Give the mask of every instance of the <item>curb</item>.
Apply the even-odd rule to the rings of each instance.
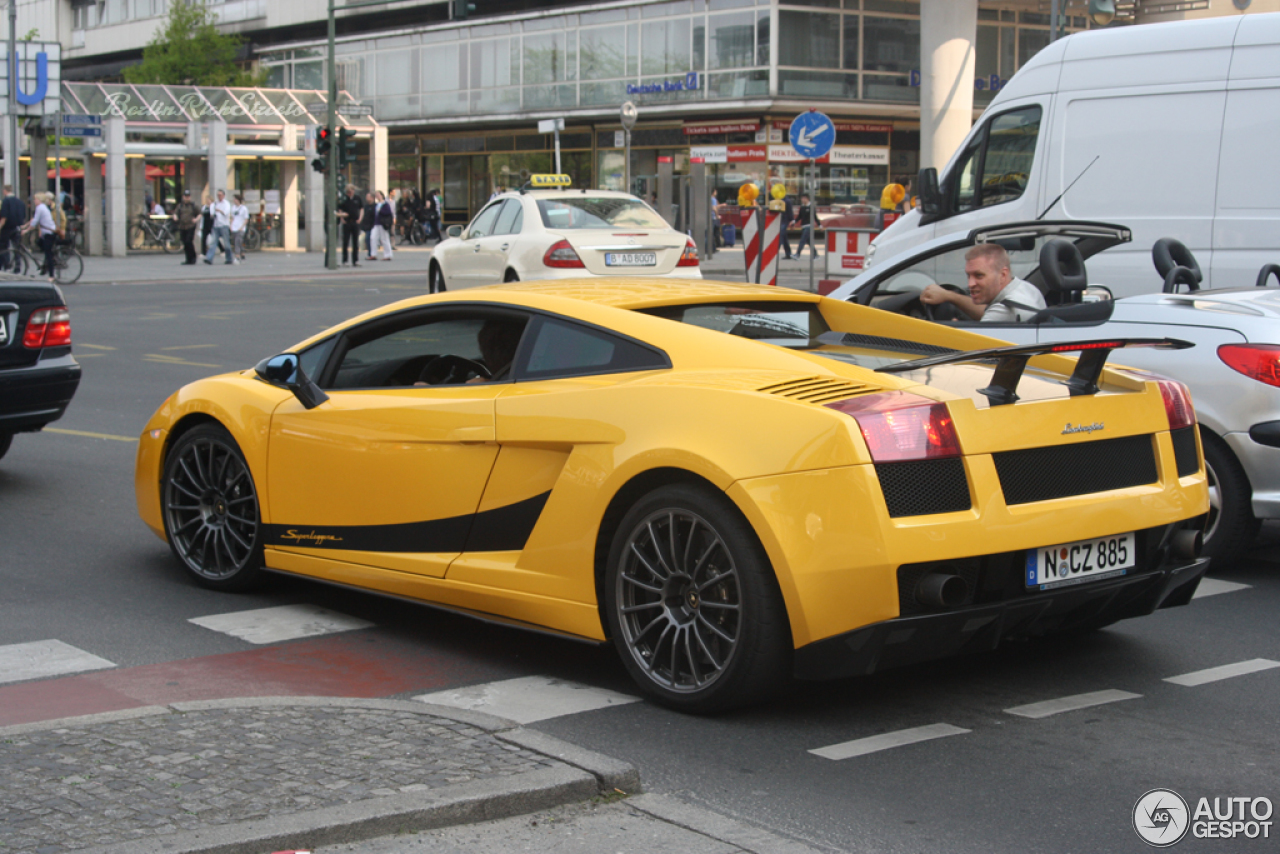
[[[83,849],[80,854],[261,854],[265,851],[358,842],[381,836],[504,818],[587,800],[605,791],[618,790],[628,794],[640,791],[639,773],[633,766],[541,733],[526,730],[516,722],[483,713],[407,701],[292,697],[185,702],[0,728],[0,736],[98,725],[143,717],[240,708],[283,707],[330,707],[405,712],[443,718],[484,730],[497,739],[556,760],[563,766],[529,771],[514,777],[474,780],[433,789],[256,820]]]

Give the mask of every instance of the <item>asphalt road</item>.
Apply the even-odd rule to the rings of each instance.
[[[497,627],[402,602],[281,577],[251,595],[219,594],[196,587],[135,515],[132,476],[135,435],[155,407],[177,386],[205,375],[250,365],[345,317],[421,291],[421,277],[368,272],[355,282],[332,276],[77,287],[69,290],[75,350],[85,377],[67,416],[43,434],[19,436],[0,466],[0,667],[6,650],[47,643],[101,660],[49,677],[0,682],[0,725],[161,701],[261,694],[325,694],[406,698],[454,693],[496,713],[506,679],[587,686],[578,695],[605,697],[590,710],[544,716],[529,726],[637,765],[649,791],[667,794],[836,850],[911,852],[1115,852],[1147,850],[1132,827],[1134,804],[1149,789],[1170,788],[1196,808],[1198,798],[1265,797],[1280,803],[1280,766],[1276,756],[1280,677],[1280,639],[1274,629],[1280,597],[1280,527],[1269,527],[1247,561],[1216,570],[1204,596],[1187,605],[1086,636],[1009,646],[995,653],[832,683],[804,684],[770,706],[712,719],[688,718],[630,698],[631,686],[612,651]],[[316,607],[362,622],[304,637],[261,642],[212,628],[208,618],[284,606]],[[1176,851],[1277,851],[1280,816],[1271,816],[1270,839],[1183,839]],[[1098,704],[1033,718],[1046,709],[1007,710],[1087,694]],[[1197,685],[1186,674],[1249,662],[1237,674]],[[884,749],[905,730],[923,741]]]

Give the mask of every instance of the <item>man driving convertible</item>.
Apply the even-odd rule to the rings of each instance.
[[[971,248],[965,255],[965,268],[969,291],[969,295],[949,290],[937,284],[930,284],[921,293],[919,298],[922,303],[933,306],[949,303],[955,306],[970,320],[988,322],[1017,322],[1027,320],[1047,305],[1036,286],[1012,275],[1009,255],[1004,248],[995,243],[982,243]]]

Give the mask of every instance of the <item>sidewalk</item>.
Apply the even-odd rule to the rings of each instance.
[[[293,697],[182,703],[0,729],[0,852],[74,852],[93,854],[261,854],[300,850],[385,854],[426,851],[495,854],[524,851],[714,854],[818,854],[813,848],[666,797],[640,794],[640,775],[632,766],[490,715],[414,702]]]
[[[143,284],[157,281],[216,280],[308,276],[330,276],[354,282],[371,273],[420,276],[424,294],[431,253],[430,247],[397,247],[392,262],[362,260],[358,269],[341,266],[332,271],[324,268],[324,253],[269,249],[249,254],[240,265],[226,265],[221,255],[212,263],[183,266],[183,253],[141,252],[119,258],[100,256],[85,256],[85,273],[74,287],[105,284],[120,285]],[[742,247],[718,251],[701,265],[704,278],[745,283],[745,267]],[[804,290],[809,290],[809,255],[802,260],[780,261],[778,285]],[[814,283],[825,278],[825,255],[820,255],[814,263]]]

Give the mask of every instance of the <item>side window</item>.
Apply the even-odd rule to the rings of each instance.
[[[1020,197],[1025,191],[1032,167],[1043,110],[1038,106],[1031,106],[1002,113],[991,119],[958,160],[952,177],[951,208],[955,214],[1012,201]]]
[[[496,203],[485,208],[472,222],[466,234],[467,239],[473,239],[493,235],[496,220],[502,203]]]
[[[510,311],[482,311],[416,312],[382,319],[351,333],[331,379],[325,387],[332,390],[406,387],[418,385],[454,385],[468,382],[506,379],[527,322],[526,316]]]
[[[330,337],[308,348],[299,355],[299,365],[306,376],[315,381],[319,381],[320,373],[332,350],[337,337]]]
[[[493,234],[497,235],[518,234],[521,228],[523,203],[517,199],[506,199],[497,218]]]
[[[551,318],[541,318],[535,321],[533,338],[520,379],[537,379],[669,368],[671,364],[665,354],[638,342],[595,328]]]

